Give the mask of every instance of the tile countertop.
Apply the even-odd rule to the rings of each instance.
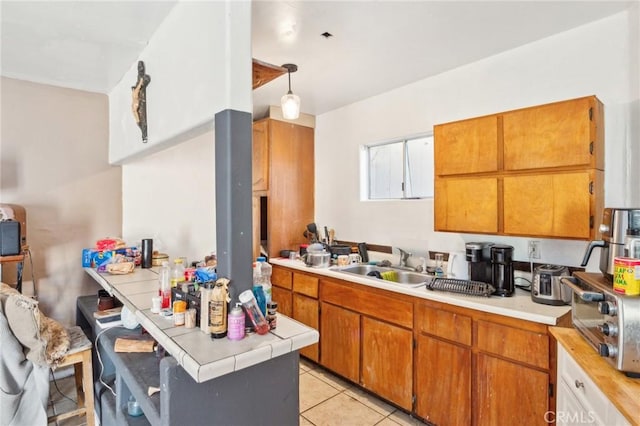
[[[534,303],[531,299],[530,293],[521,289],[517,289],[512,297],[501,297],[497,296],[485,297],[463,295],[439,291],[428,290],[425,286],[413,287],[382,280],[340,272],[338,267],[322,268],[315,268],[307,267],[302,261],[279,258],[273,258],[268,261],[273,264],[332,278],[339,279],[412,296],[436,301],[462,307],[524,320],[550,325],[556,325],[561,317],[571,311],[571,306],[553,306]]]
[[[213,339],[198,328],[188,329],[182,326],[174,327],[172,318],[166,318],[150,312],[151,298],[157,295],[158,282],[157,268],[147,269],[136,268],[133,273],[122,275],[111,275],[107,273],[99,273],[91,268],[84,268],[87,273],[112,295],[118,298],[136,317],[138,321],[176,360],[195,381],[199,383],[254,365],[318,342],[319,338],[318,331],[281,314],[277,317],[277,328],[262,336],[255,334],[246,337],[240,341],[231,341],[227,339]]]
[[[596,385],[632,425],[640,425],[640,379],[629,378],[623,373],[615,369],[589,345],[577,330],[569,328],[551,327],[550,332],[593,381]]]

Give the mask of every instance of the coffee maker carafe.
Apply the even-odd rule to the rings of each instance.
[[[514,280],[513,255],[514,247],[509,245],[496,244],[491,247],[490,252],[492,271],[492,285],[494,286],[495,290],[493,294],[501,296],[512,296],[514,292]]]
[[[589,260],[592,251],[594,247],[601,247],[599,269],[606,276],[611,279],[613,275],[614,263],[615,257],[621,257],[625,255],[625,243],[626,233],[628,229],[640,228],[640,208],[604,208],[602,223],[599,228],[601,235],[601,240],[590,242],[586,250],[581,266],[586,266]]]
[[[469,276],[469,280],[490,283],[492,282],[492,274],[490,250],[494,243],[480,242],[471,242],[465,244],[466,256],[466,261],[468,262]]]

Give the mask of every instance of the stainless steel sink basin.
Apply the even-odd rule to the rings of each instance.
[[[377,275],[376,272],[380,274],[384,272],[395,271],[397,277],[397,281],[387,281],[403,285],[410,285],[417,286],[424,285],[429,279],[429,277],[420,273],[396,269],[392,267],[380,267],[373,265],[356,265],[352,266],[348,266],[336,270],[339,272],[355,275],[363,276],[372,279],[383,279]]]

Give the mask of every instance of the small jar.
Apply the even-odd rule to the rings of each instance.
[[[173,307],[173,312],[174,326],[183,326],[185,323],[186,301],[180,300],[174,302]]]
[[[277,323],[277,309],[278,305],[277,302],[273,301],[267,304],[267,314],[266,318],[267,322],[268,323],[271,330],[276,329]]]

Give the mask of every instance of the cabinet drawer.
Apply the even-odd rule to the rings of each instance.
[[[602,420],[606,419],[606,413],[609,402],[605,396],[582,369],[567,353],[560,345],[558,348],[558,372],[559,380],[565,383],[569,391],[580,403],[588,412],[593,412],[598,418]]]
[[[418,308],[416,318],[416,327],[422,332],[437,336],[469,346],[472,344],[472,318],[451,312],[421,305]]]
[[[292,288],[292,272],[286,269],[280,268],[274,266],[272,270],[272,274],[271,279],[272,285],[291,290]]]
[[[545,369],[549,369],[549,338],[547,334],[533,332],[493,323],[481,320],[477,321],[477,345],[479,350],[495,354],[527,364]]]
[[[293,273],[293,291],[297,293],[301,293],[314,298],[318,298],[318,278],[314,276],[307,275],[298,273]]]
[[[413,303],[401,300],[375,292],[371,292],[364,289],[357,289],[353,287],[330,281],[322,280],[321,293],[322,300],[339,306],[408,328],[412,328],[413,324]]]

